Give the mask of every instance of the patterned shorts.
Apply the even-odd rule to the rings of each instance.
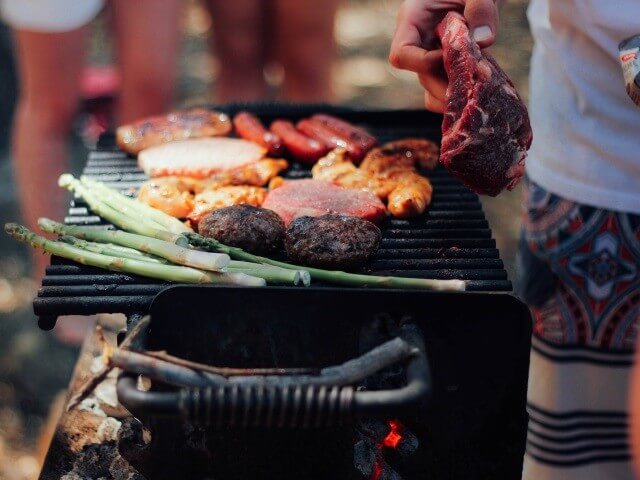
[[[555,344],[585,346],[608,350],[633,350],[640,316],[640,216],[605,210],[578,204],[551,193],[527,179],[525,183],[525,202],[523,228],[518,263],[517,293],[532,307],[535,335]]]

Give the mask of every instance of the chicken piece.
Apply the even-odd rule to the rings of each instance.
[[[144,149],[164,143],[192,138],[215,136],[223,136],[229,134],[231,130],[231,120],[226,114],[201,108],[195,108],[188,110],[172,112],[165,115],[161,115],[145,118],[117,128],[116,133],[116,140],[119,147],[127,153],[136,155]]]
[[[195,205],[193,209],[187,217],[193,226],[197,226],[201,218],[206,214],[212,211],[225,207],[242,204],[246,204],[258,207],[262,204],[268,191],[264,188],[244,185],[245,186],[225,186],[214,189],[208,189],[198,193],[195,197]]]
[[[368,190],[374,193],[381,198],[384,199],[390,190],[386,185],[377,178],[357,168],[351,161],[346,150],[342,148],[336,148],[327,155],[319,160],[312,169],[312,175],[314,179],[328,181],[347,188]]]
[[[430,140],[415,138],[407,138],[385,143],[382,147],[382,151],[387,155],[402,155],[408,158],[413,158],[414,164],[426,169],[433,169],[437,166],[439,158],[439,149],[436,143]]]
[[[280,187],[284,184],[286,180],[282,177],[281,176],[277,176],[270,180],[268,187],[269,190],[273,190]]]
[[[218,187],[232,185],[242,185],[265,186],[269,181],[280,173],[288,168],[288,162],[283,159],[272,159],[268,158],[241,168],[215,175],[207,181],[207,189],[217,188]]]
[[[202,190],[202,183],[198,180],[186,177],[165,177],[145,181],[141,187],[138,194],[138,200],[169,215],[179,218],[185,218],[192,210],[194,206],[194,194]]]
[[[437,165],[438,159],[438,147],[434,142],[423,139],[413,139],[409,138],[386,143],[382,146],[374,149],[369,152],[360,166],[361,169],[376,176],[387,176],[391,172],[398,170],[414,169],[417,165],[423,168],[432,169]]]
[[[406,170],[408,171],[398,171],[391,174],[391,179],[396,182],[396,187],[389,193],[387,207],[392,215],[397,218],[408,218],[417,216],[423,213],[431,201],[433,189],[429,180],[418,173],[414,171]]]

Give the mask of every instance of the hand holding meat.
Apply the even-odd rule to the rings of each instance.
[[[496,13],[493,1],[473,0],[457,2],[461,8],[452,7],[452,2],[405,2],[399,15],[398,26],[391,50],[390,60],[395,66],[417,72],[425,91],[425,107],[444,113],[442,128],[443,135],[440,162],[451,172],[477,193],[495,195],[505,189],[513,189],[524,173],[524,162],[532,137],[527,110],[512,83],[490,54],[479,49],[493,43],[496,29]],[[487,21],[486,25],[479,26],[478,17]],[[464,17],[455,10],[462,11],[464,6]]]

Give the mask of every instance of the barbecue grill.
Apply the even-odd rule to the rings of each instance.
[[[178,388],[159,383],[149,393],[135,389],[135,376],[123,375],[119,382],[120,400],[152,430],[152,448],[128,456],[150,478],[174,478],[179,475],[220,478],[394,478],[508,479],[520,477],[527,419],[525,404],[531,321],[526,307],[510,294],[511,286],[477,196],[442,169],[424,172],[434,186],[433,202],[424,216],[410,220],[388,219],[382,226],[382,247],[363,271],[379,275],[468,280],[466,293],[442,293],[342,287],[314,283],[312,287],[268,287],[259,289],[210,286],[177,286],[145,278],[108,272],[54,257],[33,305],[41,328],[51,329],[60,314],[126,313],[129,329],[145,315],[151,313],[151,326],[140,339],[140,348],[165,351],[187,360],[238,369],[306,369],[315,372],[316,377],[254,375],[249,371],[236,383]],[[276,118],[298,119],[322,111],[366,127],[383,142],[405,137],[440,138],[440,117],[424,111],[359,111],[329,106],[238,105],[221,108],[231,114],[240,109],[251,110],[267,123]],[[116,149],[113,135],[104,135],[90,155],[83,174],[132,195],[145,178],[134,159]],[[322,384],[321,371],[334,365],[363,364],[392,342],[412,346],[412,356],[349,384]],[[105,226],[101,218],[92,214],[81,200],[73,198],[65,224]],[[308,168],[295,164],[283,176],[293,179],[311,176]],[[274,411],[282,412],[280,424],[274,419]]]

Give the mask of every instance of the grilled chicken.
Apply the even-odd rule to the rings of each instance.
[[[288,168],[288,162],[283,159],[270,159],[268,158],[248,165],[244,167],[215,175],[207,180],[207,188],[212,188],[216,186],[239,185],[266,186],[272,178],[276,177],[279,173]]]
[[[230,118],[226,114],[201,108],[196,108],[142,119],[127,125],[120,126],[116,131],[116,140],[119,147],[126,152],[135,155],[144,149],[169,142],[191,138],[222,136],[229,134],[232,127]]]
[[[225,186],[211,190],[205,190],[197,194],[194,199],[195,203],[194,208],[187,217],[191,223],[195,226],[205,214],[221,208],[235,205],[246,204],[258,207],[263,203],[267,193],[266,189],[261,187],[242,185],[244,186]]]
[[[426,169],[432,169],[436,167],[439,159],[439,150],[437,144],[430,140],[415,138],[407,138],[385,143],[380,149],[382,153],[385,157],[393,157],[397,159],[403,157],[412,160],[414,166],[419,166]]]
[[[431,201],[432,187],[430,181],[415,171],[415,163],[419,160],[426,161],[429,146],[432,142],[419,140],[409,140],[390,143],[369,152],[359,169],[350,160],[345,149],[335,149],[316,163],[312,170],[313,179],[324,180],[348,188],[369,190],[383,200],[388,199],[388,210],[397,218],[407,218],[419,215],[425,210]]]
[[[177,218],[185,218],[192,210],[194,206],[193,194],[202,190],[202,184],[200,181],[186,177],[162,177],[144,182],[139,191],[138,198],[141,202]]]

